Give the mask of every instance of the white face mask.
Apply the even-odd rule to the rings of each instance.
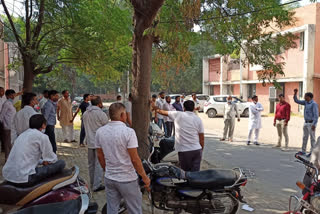
[[[44,135],[45,133],[45,129],[42,129],[41,131]]]

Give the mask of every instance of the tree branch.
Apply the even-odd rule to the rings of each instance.
[[[45,0],[40,0],[39,16],[38,19],[37,24],[34,30],[33,41],[34,43],[38,38],[39,36],[43,25],[45,5]]]

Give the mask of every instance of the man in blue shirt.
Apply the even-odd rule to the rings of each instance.
[[[318,108],[318,104],[313,100],[313,94],[309,92],[305,94],[304,99],[305,100],[298,100],[297,95],[298,89],[294,89],[294,101],[298,104],[303,105],[305,106],[304,111],[304,118],[305,122],[303,128],[303,140],[302,151],[299,152],[300,155],[305,155],[306,153],[306,148],[309,136],[310,136],[311,140],[311,150],[307,157],[311,157],[310,156],[315,145],[315,130],[317,125],[319,114]]]
[[[46,120],[47,120],[47,124],[45,132],[46,135],[48,135],[50,141],[53,149],[53,152],[56,153],[57,148],[56,144],[55,135],[56,115],[57,106],[57,102],[59,99],[59,95],[57,91],[56,90],[52,90],[50,91],[49,92],[49,98],[42,109],[42,113]]]
[[[174,101],[173,106],[176,110],[177,111],[184,111],[183,108],[183,104],[184,103],[180,102],[180,96],[177,96],[175,99],[175,103]]]

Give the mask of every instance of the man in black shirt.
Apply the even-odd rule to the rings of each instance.
[[[73,121],[80,110],[81,110],[82,115],[83,115],[87,108],[90,104],[89,103],[91,96],[88,94],[84,94],[83,99],[83,100],[80,105],[77,109],[73,117],[72,121],[73,123]],[[80,146],[83,147],[85,146],[83,142],[84,142],[85,136],[85,132],[84,125],[81,119],[81,123],[80,140]]]

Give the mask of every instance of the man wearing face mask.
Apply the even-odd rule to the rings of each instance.
[[[16,94],[14,90],[10,89],[7,89],[5,93],[7,99],[4,103],[0,114],[0,118],[1,142],[4,144],[5,158],[6,161],[8,157],[12,146],[11,143],[11,128],[14,116],[15,116],[16,112],[16,110],[13,104],[13,102],[15,95]]]
[[[251,138],[253,131],[255,135],[254,138],[254,144],[256,145],[260,145],[258,142],[259,133],[262,126],[261,125],[261,113],[264,109],[261,103],[258,102],[258,96],[254,95],[252,98],[252,102],[249,107],[249,129],[247,145],[250,145],[251,141]]]
[[[307,157],[311,157],[310,156],[315,145],[315,132],[319,116],[318,105],[313,99],[313,94],[309,92],[305,94],[304,99],[305,100],[298,100],[297,95],[298,89],[294,89],[294,101],[298,104],[303,105],[305,106],[304,111],[304,118],[305,122],[303,128],[303,140],[302,151],[299,152],[300,155],[306,155],[306,149],[308,141],[309,135],[311,139],[311,150]]]
[[[65,162],[62,160],[58,160],[57,155],[53,151],[48,136],[42,133],[46,128],[46,121],[43,115],[38,114],[31,116],[29,122],[29,128],[18,137],[15,142],[9,156],[8,160],[4,166],[2,170],[2,174],[5,180],[19,187],[28,187],[33,186],[37,184],[42,180],[46,178],[50,177],[63,170],[65,166]],[[41,167],[37,167],[40,163]]]
[[[39,114],[35,111],[34,107],[38,104],[38,102],[36,94],[32,93],[26,93],[22,95],[22,103],[23,109],[16,113],[14,117],[11,132],[11,140],[12,144],[20,134],[27,130],[29,127],[29,121],[30,117],[36,114]]]
[[[166,102],[165,101],[165,92],[160,92],[159,95],[159,97],[156,102],[156,107],[162,110],[164,109],[164,106]],[[163,125],[163,127],[165,132],[166,134],[167,132],[167,131],[164,121],[164,116],[159,114],[157,114],[156,122],[158,126],[159,126],[161,130]]]
[[[232,97],[230,96],[228,96],[227,100],[227,104],[225,104],[224,109],[224,132],[223,137],[221,140],[221,141],[225,141],[227,138],[227,134],[229,130],[228,138],[231,143],[233,140],[233,136],[235,124],[235,117],[237,114],[238,122],[240,122],[240,116],[237,105],[234,103],[232,103]]]
[[[92,106],[89,106],[83,115],[82,120],[84,124],[84,128],[86,131],[86,135],[88,147],[88,159],[89,173],[91,189],[95,192],[100,191],[106,188],[101,184],[103,176],[103,170],[99,163],[97,155],[95,139],[96,133],[97,130],[108,123],[108,117],[102,110],[103,106],[101,98],[98,96],[95,97],[91,98],[91,102]]]

